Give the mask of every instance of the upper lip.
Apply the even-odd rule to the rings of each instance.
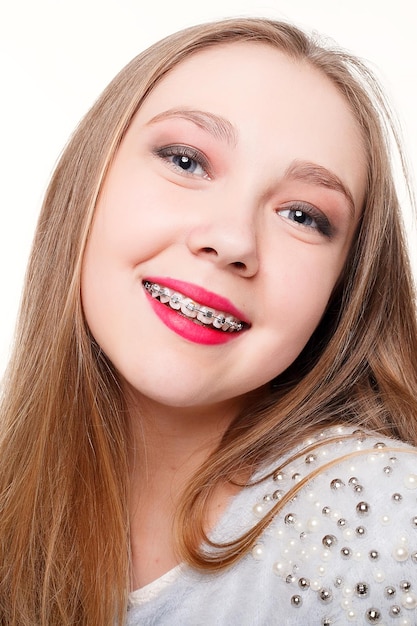
[[[226,298],[213,292],[207,290],[200,286],[180,280],[167,277],[148,276],[146,280],[177,291],[202,305],[224,313],[229,313],[241,321],[249,325],[250,323],[244,313],[236,307]]]

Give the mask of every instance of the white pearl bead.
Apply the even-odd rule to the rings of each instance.
[[[347,585],[343,587],[342,592],[343,596],[348,597],[353,596],[354,591],[353,587]]]
[[[411,626],[411,621],[407,618],[402,618],[400,622],[399,621],[399,626]]]
[[[403,546],[398,546],[393,550],[392,555],[395,560],[400,562],[404,561],[408,559],[409,553],[407,548]]]
[[[330,516],[333,521],[337,522],[342,516],[340,512],[338,511],[332,511]]]
[[[322,552],[321,559],[324,561],[329,561],[332,557],[332,555],[330,551],[329,550],[325,550]]]
[[[253,507],[253,511],[256,517],[262,518],[264,514],[264,507],[261,503],[257,504]]]
[[[406,477],[405,476],[404,483],[405,487],[409,489],[417,489],[417,475],[415,474],[411,474]]]
[[[288,571],[286,570],[288,569],[286,563],[285,563],[281,561],[279,562],[275,562],[273,565],[273,569],[274,573],[280,576],[281,576]]]
[[[381,570],[375,570],[373,574],[374,576],[375,581],[379,583],[383,582],[385,579],[385,575],[383,571]]]
[[[351,621],[356,621],[356,612],[353,610],[349,610],[346,615],[348,620]]]
[[[252,551],[252,555],[255,560],[262,560],[264,556],[264,546],[261,544],[257,544],[253,547]]]
[[[317,579],[315,579],[310,581],[310,588],[314,591],[318,591],[320,590],[322,585],[321,584]]]
[[[415,609],[417,606],[417,597],[415,594],[411,593],[407,593],[402,596],[401,603],[403,607],[410,610],[411,609]]]
[[[320,519],[314,516],[310,518],[309,518],[307,522],[307,528],[310,532],[314,532],[315,531],[319,528],[320,524]]]
[[[343,537],[347,540],[349,540],[353,538],[354,536],[354,530],[350,528],[346,528],[343,532]]]
[[[345,599],[341,600],[340,604],[343,610],[347,611],[351,609],[351,603],[349,598],[343,598]]]
[[[384,525],[386,525],[390,524],[390,517],[387,515],[383,515],[381,518],[381,523]]]
[[[360,551],[355,551],[353,554],[353,558],[355,561],[359,561],[362,560],[363,553]]]

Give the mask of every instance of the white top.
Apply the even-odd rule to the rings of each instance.
[[[321,445],[311,453],[304,452],[288,467],[255,486],[243,489],[232,501],[212,534],[213,540],[226,541],[237,537],[256,523],[296,482],[305,481],[300,492],[273,520],[252,550],[235,565],[219,573],[198,572],[185,565],[178,566],[156,581],[131,594],[126,626],[316,626],[366,624],[413,626],[417,625],[417,450],[397,441],[357,432],[354,437],[345,438],[353,429],[333,428],[306,443],[297,450],[317,442]],[[339,441],[329,443],[328,438],[337,436]],[[269,470],[280,465],[284,459],[279,459]]]

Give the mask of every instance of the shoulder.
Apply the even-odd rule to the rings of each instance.
[[[296,496],[283,506],[253,549],[252,559],[264,561],[271,572],[282,581],[282,599],[290,611],[298,616],[299,622],[307,624],[360,623],[383,624],[398,616],[403,626],[417,621],[417,450],[401,442],[357,432],[353,435],[348,430],[330,431],[294,454],[290,462],[263,483],[264,493],[259,493],[253,512],[254,517],[262,515],[281,499],[285,500],[290,489],[297,482],[300,488]]]

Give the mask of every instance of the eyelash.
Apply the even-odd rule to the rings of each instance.
[[[310,204],[302,202],[295,202],[283,208],[282,208],[277,211],[278,214],[282,214],[283,212],[298,213],[302,214],[308,218],[312,219],[316,224],[317,226],[306,225],[300,221],[291,220],[296,224],[304,228],[309,228],[315,230],[317,230],[326,237],[331,238],[333,234],[333,229],[331,224],[327,217],[320,211]],[[282,216],[286,219],[290,219],[288,216]],[[299,217],[303,217],[300,214]]]
[[[200,177],[207,179],[211,178],[209,171],[209,163],[204,154],[195,148],[185,145],[177,144],[179,145],[170,145],[155,149],[154,154],[158,157],[167,162],[177,171],[183,175]],[[202,176],[193,172],[189,172],[169,158],[172,157],[178,157],[188,159],[188,163],[194,163],[200,166],[204,173]]]

